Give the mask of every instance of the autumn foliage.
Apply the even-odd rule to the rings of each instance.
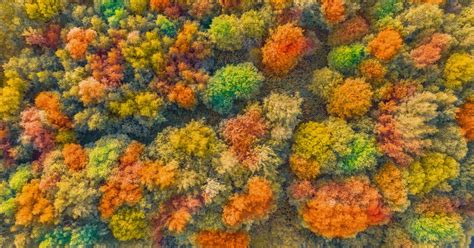
[[[268,71],[273,74],[280,75],[284,75],[294,68],[304,54],[307,47],[307,41],[303,33],[303,29],[292,24],[286,24],[277,27],[268,39],[262,49],[262,62]]]
[[[68,33],[66,38],[67,44],[65,48],[70,54],[72,58],[77,59],[81,59],[85,57],[86,52],[89,45],[96,37],[96,31],[89,29],[86,30],[76,27],[71,29]]]
[[[373,225],[377,225],[387,223],[390,215],[389,211],[383,204],[382,198],[378,191],[370,185],[367,178],[362,178],[352,177],[340,182],[329,182],[322,185],[316,189],[315,197],[309,200],[304,207],[300,209],[300,213],[311,231],[327,238],[346,238],[351,237]]]
[[[229,201],[224,207],[222,218],[224,223],[229,226],[235,227],[247,221],[265,218],[264,217],[270,212],[273,202],[274,197],[270,183],[266,180],[258,177],[254,177],[248,181],[247,189],[247,193],[239,194],[232,196]]]
[[[29,184],[25,185],[17,199],[18,205],[18,209],[15,216],[15,221],[16,225],[23,225],[28,226],[35,222],[45,224],[52,223],[54,219],[54,208],[51,201],[47,199],[45,194],[40,190],[39,185],[39,180],[32,180]]]
[[[347,119],[354,117],[360,116],[364,115],[368,111],[372,104],[372,97],[373,93],[369,84],[365,82],[361,79],[347,79],[344,83],[336,88],[333,93],[329,100],[328,112],[339,117]]]
[[[464,133],[464,136],[469,140],[474,140],[474,103],[471,102],[467,102],[459,108],[457,115],[457,121],[459,124]]]
[[[323,14],[325,18],[329,24],[336,24],[341,22],[344,21],[345,17],[345,7],[344,0],[322,0],[321,3],[321,9]]]
[[[237,232],[233,233],[220,231],[201,231],[196,234],[196,243],[198,247],[203,248],[245,248],[249,247],[249,237],[247,233],[241,232]]]
[[[338,45],[349,44],[364,37],[369,31],[369,26],[367,22],[364,18],[360,16],[356,16],[342,23],[332,32],[328,38],[329,43],[332,45]]]
[[[434,33],[431,37],[428,42],[419,46],[411,51],[410,54],[417,68],[424,68],[437,62],[441,57],[442,53],[449,45],[452,39],[452,37],[446,34],[438,33]]]
[[[403,45],[403,41],[401,36],[399,32],[391,29],[385,29],[378,34],[368,45],[368,51],[372,54],[377,58],[385,61],[389,60],[395,56]]]
[[[244,114],[233,119],[228,120],[225,124],[222,131],[224,138],[231,144],[230,149],[241,162],[247,167],[252,168],[258,158],[256,158],[257,155],[253,152],[252,147],[254,143],[266,133],[267,126],[264,121],[259,110],[257,109],[251,109]]]

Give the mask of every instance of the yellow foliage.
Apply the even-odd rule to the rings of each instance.
[[[410,194],[414,195],[428,193],[434,188],[441,185],[449,179],[456,178],[459,174],[459,163],[451,157],[447,155],[439,153],[429,153],[419,160],[412,163],[408,169],[409,175],[407,179]]]
[[[451,89],[455,89],[463,87],[466,83],[474,81],[474,58],[466,53],[454,53],[448,59],[445,66],[444,73],[446,80],[445,86]]]

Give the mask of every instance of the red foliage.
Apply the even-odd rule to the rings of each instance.
[[[199,31],[196,23],[186,22],[177,37],[175,42],[168,52],[166,60],[166,66],[164,72],[158,76],[158,81],[154,83],[154,87],[161,93],[167,96],[171,102],[175,102],[181,107],[192,110],[197,102],[196,95],[196,91],[204,88],[210,76],[203,70],[201,70],[202,60],[206,59],[212,52],[204,39],[203,41],[198,34]]]
[[[44,127],[41,121],[41,115],[39,110],[35,108],[28,108],[21,113],[21,117],[20,126],[24,129],[23,133],[23,137],[31,141],[38,150],[42,152],[45,152],[54,148],[55,144],[55,137],[54,133]]]
[[[230,143],[230,148],[234,155],[245,165],[250,168],[252,168],[257,160],[256,155],[252,149],[253,144],[266,133],[267,127],[263,118],[262,118],[260,110],[256,109],[251,109],[244,114],[236,117],[225,122],[222,131],[225,140]]]
[[[55,48],[59,45],[60,39],[61,27],[58,25],[54,24],[50,24],[46,29],[47,30],[42,31],[31,29],[25,32],[25,35],[24,33],[26,43],[30,45],[34,45],[39,46],[45,48]]]
[[[10,132],[8,126],[4,123],[0,122],[0,155],[3,159],[2,167],[5,169],[6,168],[10,167],[14,162],[13,150],[11,150],[12,147],[10,139]]]
[[[398,164],[404,166],[408,166],[413,160],[413,155],[417,156],[421,154],[422,148],[418,142],[408,142],[404,140],[401,133],[398,129],[398,124],[394,117],[394,113],[399,103],[404,99],[414,94],[418,87],[414,84],[401,83],[391,87],[387,92],[383,100],[379,105],[379,114],[375,128],[376,133],[379,146],[385,154],[386,154]]]
[[[440,33],[434,33],[430,38],[428,42],[419,46],[411,51],[410,55],[413,60],[416,67],[419,68],[424,68],[437,62],[441,58],[441,54],[448,46],[452,38],[449,35]]]
[[[113,88],[119,87],[124,76],[123,71],[124,69],[123,64],[124,60],[120,50],[121,49],[113,48],[105,54],[98,53],[88,57],[88,61],[90,65],[94,79],[107,86]]]
[[[163,238],[163,234],[164,228],[169,228],[173,220],[177,213],[187,213],[190,215],[198,211],[203,204],[203,199],[200,197],[196,198],[189,196],[176,196],[164,204],[160,206],[158,213],[152,218],[153,232],[153,239],[155,247],[161,247],[161,243]],[[183,223],[179,223],[186,225],[187,221]]]
[[[328,40],[330,44],[334,46],[337,45],[349,44],[364,37],[369,31],[369,26],[367,22],[364,18],[360,16],[356,16],[344,22],[339,26],[329,35]]]
[[[313,197],[316,192],[316,190],[313,186],[310,181],[306,180],[302,181],[297,181],[291,184],[289,188],[289,192],[291,197],[296,200],[304,200]]]

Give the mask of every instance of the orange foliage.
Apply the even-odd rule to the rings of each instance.
[[[128,146],[120,158],[120,165],[121,167],[125,167],[131,165],[132,165],[138,161],[142,152],[144,151],[145,146],[137,141],[132,141]]]
[[[344,21],[345,17],[345,11],[344,0],[321,0],[321,9],[325,18],[329,24],[336,24],[341,22]]]
[[[128,166],[119,170],[114,171],[115,173],[107,180],[106,184],[100,187],[100,191],[103,193],[102,197],[100,201],[99,210],[103,218],[107,218],[111,217],[118,208],[124,204],[134,205],[139,202],[142,198],[142,189],[139,183],[139,179],[138,172],[140,169],[139,163],[134,165]]]
[[[433,64],[437,62],[441,58],[441,54],[443,50],[447,48],[451,40],[451,36],[444,34],[440,33],[436,33],[431,36],[429,41],[424,44],[419,46],[411,51],[410,55],[413,60],[416,67],[419,68],[423,68]]]
[[[269,181],[259,177],[254,177],[248,180],[248,192],[246,193],[232,196],[229,201],[224,207],[222,219],[225,224],[234,227],[239,225],[245,222],[264,218],[271,210],[273,198],[273,192]]]
[[[66,144],[63,149],[62,152],[64,159],[65,164],[69,167],[68,168],[74,171],[78,171],[84,169],[88,161],[88,156],[85,150],[78,144]]]
[[[367,79],[376,80],[380,80],[384,78],[387,71],[387,70],[378,60],[372,59],[368,59],[363,61],[360,65],[360,70],[363,76],[367,78]]]
[[[187,209],[183,208],[182,208],[171,214],[167,224],[169,230],[176,233],[180,233],[185,230],[184,229],[191,219],[191,214]]]
[[[237,232],[233,233],[221,231],[209,231],[201,231],[196,235],[196,239],[197,247],[202,248],[245,248],[249,247],[249,237],[247,233],[241,232]]]
[[[169,0],[150,0],[150,9],[153,11],[162,11],[171,6],[171,1]]]
[[[151,190],[157,187],[161,189],[171,186],[175,180],[176,173],[176,167],[171,164],[167,165],[163,165],[158,162],[146,161],[139,172],[140,176],[141,183]]]
[[[181,107],[188,109],[192,109],[197,104],[196,90],[203,89],[209,79],[209,75],[205,71],[200,69],[202,64],[201,61],[205,59],[211,54],[211,50],[206,41],[201,39],[199,35],[198,24],[191,22],[186,22],[181,30],[178,34],[174,44],[170,49],[167,55],[165,69],[154,86],[157,90],[166,95],[171,102],[175,102]]]
[[[387,61],[394,57],[403,45],[403,41],[401,36],[399,32],[391,29],[385,29],[378,34],[377,37],[372,40],[368,45],[368,51],[372,54],[378,59]]]
[[[91,77],[89,78],[84,80],[79,83],[79,90],[80,100],[85,104],[91,104],[100,102],[100,101],[104,96],[106,92],[106,86],[102,84],[93,78]]]
[[[17,211],[15,217],[15,225],[21,225],[28,226],[36,221],[42,224],[48,224],[53,222],[54,218],[54,208],[52,202],[48,200],[45,196],[41,191],[39,187],[39,179],[34,179],[23,187],[21,193],[16,197],[17,205]]]
[[[96,53],[88,57],[88,61],[90,65],[92,72],[92,76],[101,83],[109,87],[119,87],[124,76],[123,71],[124,70],[123,63],[123,57],[120,50],[121,49],[113,48],[105,54]]]
[[[110,176],[105,185],[101,186],[100,190],[103,194],[99,206],[99,210],[103,218],[110,218],[118,208],[124,204],[134,205],[142,199],[143,193],[140,183],[140,172],[143,166],[138,161],[141,154],[144,148],[144,145],[137,142],[132,142],[126,149],[120,159],[120,167],[114,170],[112,176]]]
[[[371,106],[372,98],[373,93],[369,84],[365,82],[361,79],[346,79],[344,83],[336,88],[331,96],[329,100],[328,109],[329,113],[337,116],[343,118],[350,118],[364,115],[368,111]]]
[[[408,200],[407,189],[404,183],[403,178],[402,171],[392,163],[387,163],[378,171],[375,177],[375,181],[379,187],[385,199],[389,204],[390,208],[395,211],[403,211],[408,204]]]
[[[307,160],[297,155],[292,154],[289,159],[290,166],[291,168],[293,173],[300,179],[312,179],[319,175],[320,171],[320,166],[318,162],[317,161],[313,161]]]
[[[35,99],[35,104],[38,109],[44,110],[47,114],[48,121],[56,128],[71,128],[72,124],[71,120],[65,115],[61,111],[61,105],[59,95],[52,92],[40,92]]]
[[[291,184],[289,188],[290,197],[296,200],[304,200],[310,198],[308,197],[313,197],[316,191],[314,187],[312,185],[310,181],[306,180],[302,181],[297,181]]]
[[[367,22],[364,18],[360,16],[356,16],[344,22],[339,26],[329,35],[328,40],[331,45],[338,45],[349,44],[364,37],[369,31],[369,26]]]
[[[432,196],[427,198],[426,198],[416,204],[414,209],[416,213],[425,215],[426,216],[430,216],[442,214],[454,214],[458,213],[461,209],[461,201],[457,199],[446,196]]]
[[[402,81],[395,85],[388,88],[383,96],[383,100],[379,105],[379,115],[377,119],[377,123],[375,129],[379,146],[383,152],[395,161],[398,165],[407,166],[413,161],[412,154],[416,156],[421,154],[421,149],[422,147],[419,142],[415,140],[407,141],[403,139],[402,135],[394,116],[394,112],[402,100],[415,94],[417,90],[417,85],[411,82]]]
[[[445,0],[410,0],[409,2],[416,4],[434,4],[439,5],[445,2]]]
[[[281,26],[274,30],[262,49],[262,61],[266,69],[270,72],[277,75],[282,75],[286,74],[297,65],[301,58],[304,54],[308,46],[308,42],[303,33],[303,29],[294,25],[294,24],[289,23]]]
[[[474,140],[474,103],[472,102],[466,102],[466,103],[462,105],[459,109],[457,113],[457,121],[463,132],[466,139],[470,141]]]
[[[153,241],[157,247],[161,247],[160,243],[163,238],[163,229],[166,228],[172,231],[177,232],[182,232],[191,219],[191,215],[197,211],[201,207],[203,203],[201,198],[197,198],[181,196],[178,196],[173,198],[164,204],[161,205],[157,215],[153,217],[152,221],[153,229]]]
[[[263,118],[262,118],[260,110],[254,108],[249,110],[244,114],[236,117],[225,122],[222,132],[225,140],[230,143],[230,148],[233,153],[243,164],[249,168],[253,168],[257,160],[256,155],[253,151],[252,147],[256,141],[266,133],[267,127]]]
[[[324,184],[317,188],[315,196],[300,210],[301,215],[311,231],[326,238],[346,238],[351,237],[373,225],[383,224],[387,222],[389,218],[389,210],[383,206],[382,198],[376,189],[370,186],[368,178],[362,177],[352,177],[340,182],[329,182]]]
[[[67,43],[65,48],[70,54],[72,58],[77,59],[82,59],[85,55],[89,44],[95,39],[97,34],[94,30],[90,29],[84,30],[80,28],[75,27],[70,30],[67,35],[66,39]]]
[[[172,102],[178,103],[177,104],[181,107],[187,109],[192,109],[196,106],[197,100],[196,95],[192,88],[186,86],[180,83],[178,83],[173,87],[168,95],[168,99]]]

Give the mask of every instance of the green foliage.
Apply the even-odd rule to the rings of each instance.
[[[124,2],[124,0],[102,0],[101,3],[99,11],[106,19],[111,17],[117,14],[117,12],[123,11],[124,7],[125,7]]]
[[[426,243],[434,243],[438,244],[443,243],[448,243],[459,240],[463,234],[461,223],[461,218],[454,216],[435,215],[433,216],[423,216],[410,220],[407,229],[410,234],[416,241]]]
[[[156,24],[158,27],[160,31],[160,33],[166,35],[170,37],[175,37],[177,32],[176,29],[176,25],[165,16],[161,15],[158,15],[156,19]]]
[[[381,19],[387,17],[393,17],[393,15],[397,13],[403,9],[403,1],[397,0],[378,0],[374,7],[374,14],[377,19]]]
[[[342,161],[337,166],[345,173],[353,173],[362,170],[366,168],[374,168],[377,163],[377,159],[380,155],[376,147],[375,138],[368,138],[361,135],[357,135],[350,145],[351,152],[349,155],[342,157]]]
[[[13,190],[17,192],[21,191],[22,188],[32,177],[31,167],[27,165],[23,165],[25,166],[18,167],[15,172],[15,173],[10,176],[9,183],[9,187]]]
[[[89,155],[89,162],[86,167],[87,175],[90,179],[101,180],[109,176],[112,170],[117,164],[116,164],[122,151],[125,147],[127,145],[128,139],[123,136],[116,137],[104,137],[99,140],[95,142],[95,146],[90,150]]]
[[[350,74],[354,73],[358,66],[365,57],[365,47],[361,44],[355,44],[347,46],[340,46],[332,49],[328,55],[328,64],[331,69],[334,69],[344,74]]]
[[[240,24],[239,20],[236,16],[232,15],[221,15],[214,18],[209,29],[209,33],[211,40],[219,49],[223,50],[232,51],[241,49],[243,44],[244,38],[244,33]]]
[[[252,63],[244,63],[243,64],[233,65],[229,65],[216,71],[210,80],[204,94],[205,102],[213,109],[219,113],[226,114],[232,110],[233,105],[236,100],[248,100],[257,94],[260,87],[264,79],[264,77]]]
[[[265,29],[266,24],[265,22],[265,18],[262,14],[261,12],[256,12],[258,11],[251,10],[251,11],[244,12],[240,18],[240,25],[242,25],[244,34],[248,38],[254,39],[258,39],[262,38],[266,30]]]
[[[308,122],[300,125],[295,135],[292,150],[293,154],[306,160],[315,162],[320,166],[323,173],[349,174],[370,168],[374,168],[377,162],[377,157],[380,156],[375,146],[375,138],[369,138],[364,135],[356,133],[341,119],[333,118],[321,123],[313,122]]]

